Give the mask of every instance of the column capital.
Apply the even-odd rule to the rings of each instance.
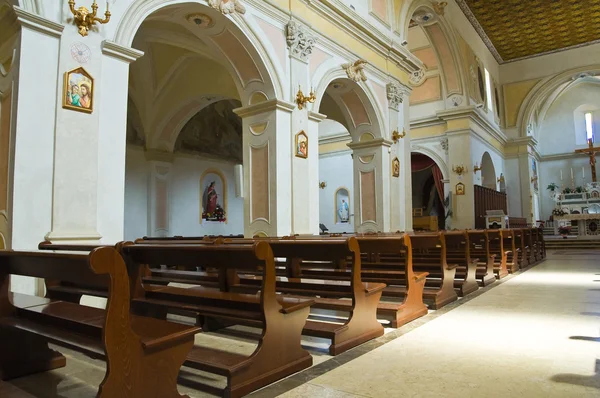
[[[365,149],[381,147],[391,147],[393,144],[393,142],[384,138],[377,138],[369,141],[367,141],[347,144],[348,147],[353,150]]]
[[[393,109],[398,110],[401,103],[403,103],[404,98],[410,96],[412,89],[405,85],[398,82],[391,82],[386,85],[386,90],[387,96],[389,103],[389,107]]]
[[[133,62],[139,58],[144,55],[144,52],[133,48],[122,46],[114,42],[105,39],[102,43],[102,54],[113,57],[129,63]]]
[[[326,119],[327,119],[327,115],[322,114],[317,112],[310,111],[309,110],[308,115],[309,120],[317,122],[320,122]]]
[[[290,51],[290,56],[295,58],[303,62],[308,63],[308,61],[315,45],[318,40],[318,37],[310,32],[307,28],[299,24],[295,20],[290,20],[286,26],[286,39],[288,47]]]
[[[149,149],[144,152],[144,156],[147,162],[173,163],[174,154],[170,152],[167,152],[154,149]]]
[[[277,110],[285,111],[291,114],[296,107],[296,104],[281,100],[277,99],[267,101],[257,104],[239,108],[233,110],[239,117],[244,118],[270,112]]]
[[[61,37],[65,26],[61,24],[44,18],[36,14],[30,12],[18,6],[14,6],[13,8],[17,16],[17,20],[21,26],[55,37]]]

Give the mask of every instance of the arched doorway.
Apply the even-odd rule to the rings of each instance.
[[[424,154],[412,152],[411,155],[411,162],[412,178],[413,228],[416,230],[434,230],[445,229],[446,214],[444,192],[443,174],[440,168],[432,158]]]
[[[270,204],[269,175],[263,176],[252,189],[253,199],[243,193],[251,188],[244,185],[244,168],[250,167],[250,142],[244,142],[243,128],[251,129],[235,111],[274,99],[277,91],[270,74],[244,24],[239,25],[212,8],[196,3],[168,2],[174,4],[157,9],[148,3],[140,4],[134,17],[141,19],[135,30],[125,26],[116,33],[119,40],[127,41],[126,34],[134,34],[132,46],[146,53],[130,67],[126,167],[125,238],[130,239],[145,235],[158,236],[181,235],[190,236],[244,234],[251,221],[250,210],[261,213],[260,222],[269,224]],[[268,169],[271,158],[269,153],[261,153],[261,169]],[[253,126],[255,135],[269,138],[265,124],[262,128]],[[258,209],[250,203],[256,197],[267,206],[266,210]],[[143,19],[140,14],[142,9],[148,13]],[[255,136],[248,133],[249,141]]]
[[[489,153],[485,152],[482,157],[481,164],[481,185],[485,187],[490,189],[497,190],[497,178],[494,164]]]
[[[347,78],[331,76],[330,81],[324,88],[322,98],[315,105],[321,114],[326,115],[328,119],[322,122],[319,131],[322,141],[334,136],[340,153],[326,156],[321,152],[319,172],[320,181],[327,183],[320,194],[320,222],[332,232],[364,232],[384,230],[384,196],[378,193],[378,189],[383,183],[381,171],[387,169],[388,159],[387,152],[381,150],[382,124],[371,99],[363,86]],[[348,206],[348,221],[342,221]]]

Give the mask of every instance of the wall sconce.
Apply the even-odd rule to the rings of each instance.
[[[321,189],[325,189],[325,188],[327,185],[327,183],[325,182],[321,182],[320,181],[319,186]]]
[[[394,143],[397,143],[399,139],[403,138],[406,136],[406,132],[403,128],[403,131],[401,135],[397,130],[394,130],[392,134],[392,139]]]
[[[476,163],[474,166],[473,173],[476,174],[477,172],[482,170],[482,168]]]
[[[453,166],[452,171],[458,175],[461,176],[464,174],[466,174],[468,172],[467,168],[462,165],[458,165],[460,166]]]
[[[308,97],[304,96],[300,86],[299,85],[299,90],[296,97],[296,102],[298,106],[298,109],[302,110],[306,105],[308,103],[313,103],[316,101],[316,97],[312,88]]]
[[[536,176],[530,178],[532,184],[533,183],[534,183],[538,181],[538,177]]]
[[[111,14],[109,10],[109,3],[107,0],[107,8],[105,14],[105,19],[101,19],[97,17],[97,12],[98,6],[95,0],[93,0],[92,9],[91,13],[85,6],[81,6],[75,10],[75,0],[69,0],[68,5],[69,3],[70,10],[74,16],[75,23],[78,27],[80,35],[86,37],[88,34],[89,29],[97,22],[101,24],[107,24],[110,20]]]
[[[502,173],[499,178],[498,176],[497,182],[499,183],[503,183],[505,182],[505,178]]]

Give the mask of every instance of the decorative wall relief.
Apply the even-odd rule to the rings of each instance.
[[[200,180],[201,192],[201,218],[200,222],[226,222],[226,192],[227,187],[225,178],[219,170],[207,170],[202,176]]]
[[[315,35],[312,34],[303,27],[291,19],[286,26],[286,39],[288,47],[292,56],[294,56],[304,61],[308,60],[318,39]]]
[[[92,52],[88,46],[80,42],[76,42],[71,45],[71,54],[72,58],[81,64],[88,63],[91,58]]]
[[[410,89],[404,86],[397,83],[388,83],[386,86],[386,92],[390,107],[394,109],[398,109],[399,105],[403,103],[404,97],[410,95]]]
[[[425,77],[425,73],[424,69],[419,69],[418,71],[412,72],[409,78],[410,83],[413,85],[418,85],[423,82],[423,81]]]
[[[303,158],[307,158],[308,156],[308,137],[304,131],[302,131],[295,135],[295,156],[298,157]]]
[[[392,161],[392,176],[398,178],[399,178],[400,174],[400,162],[397,156]]]
[[[465,186],[464,184],[459,182],[460,183],[456,184],[455,191],[456,195],[465,195]]]
[[[84,68],[80,67],[65,73],[63,95],[63,108],[88,113],[92,113],[93,109],[94,85],[94,79]]]
[[[448,154],[449,146],[449,142],[447,138],[442,138],[440,141],[440,145],[442,149],[443,149],[446,154]]]
[[[336,224],[341,223],[351,224],[350,217],[350,209],[349,205],[350,203],[350,199],[349,191],[345,188],[339,188],[335,194],[335,206],[336,212],[335,219]]]
[[[245,14],[246,10],[244,5],[242,4],[240,0],[208,0],[208,4],[213,8],[219,11],[224,15],[236,13]]]
[[[367,77],[364,70],[365,66],[369,63],[366,60],[360,59],[352,63],[348,63],[342,64],[342,68],[346,71],[347,77],[355,82],[367,82]]]

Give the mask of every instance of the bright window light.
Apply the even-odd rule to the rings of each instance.
[[[592,142],[594,139],[593,128],[592,115],[592,114],[593,113],[589,112],[585,114],[586,129],[587,135],[587,140],[592,139]]]
[[[487,94],[486,96],[487,108],[491,111],[493,111],[493,101],[492,97],[491,80],[490,75],[487,69],[483,69],[485,70],[485,76],[486,90]]]

